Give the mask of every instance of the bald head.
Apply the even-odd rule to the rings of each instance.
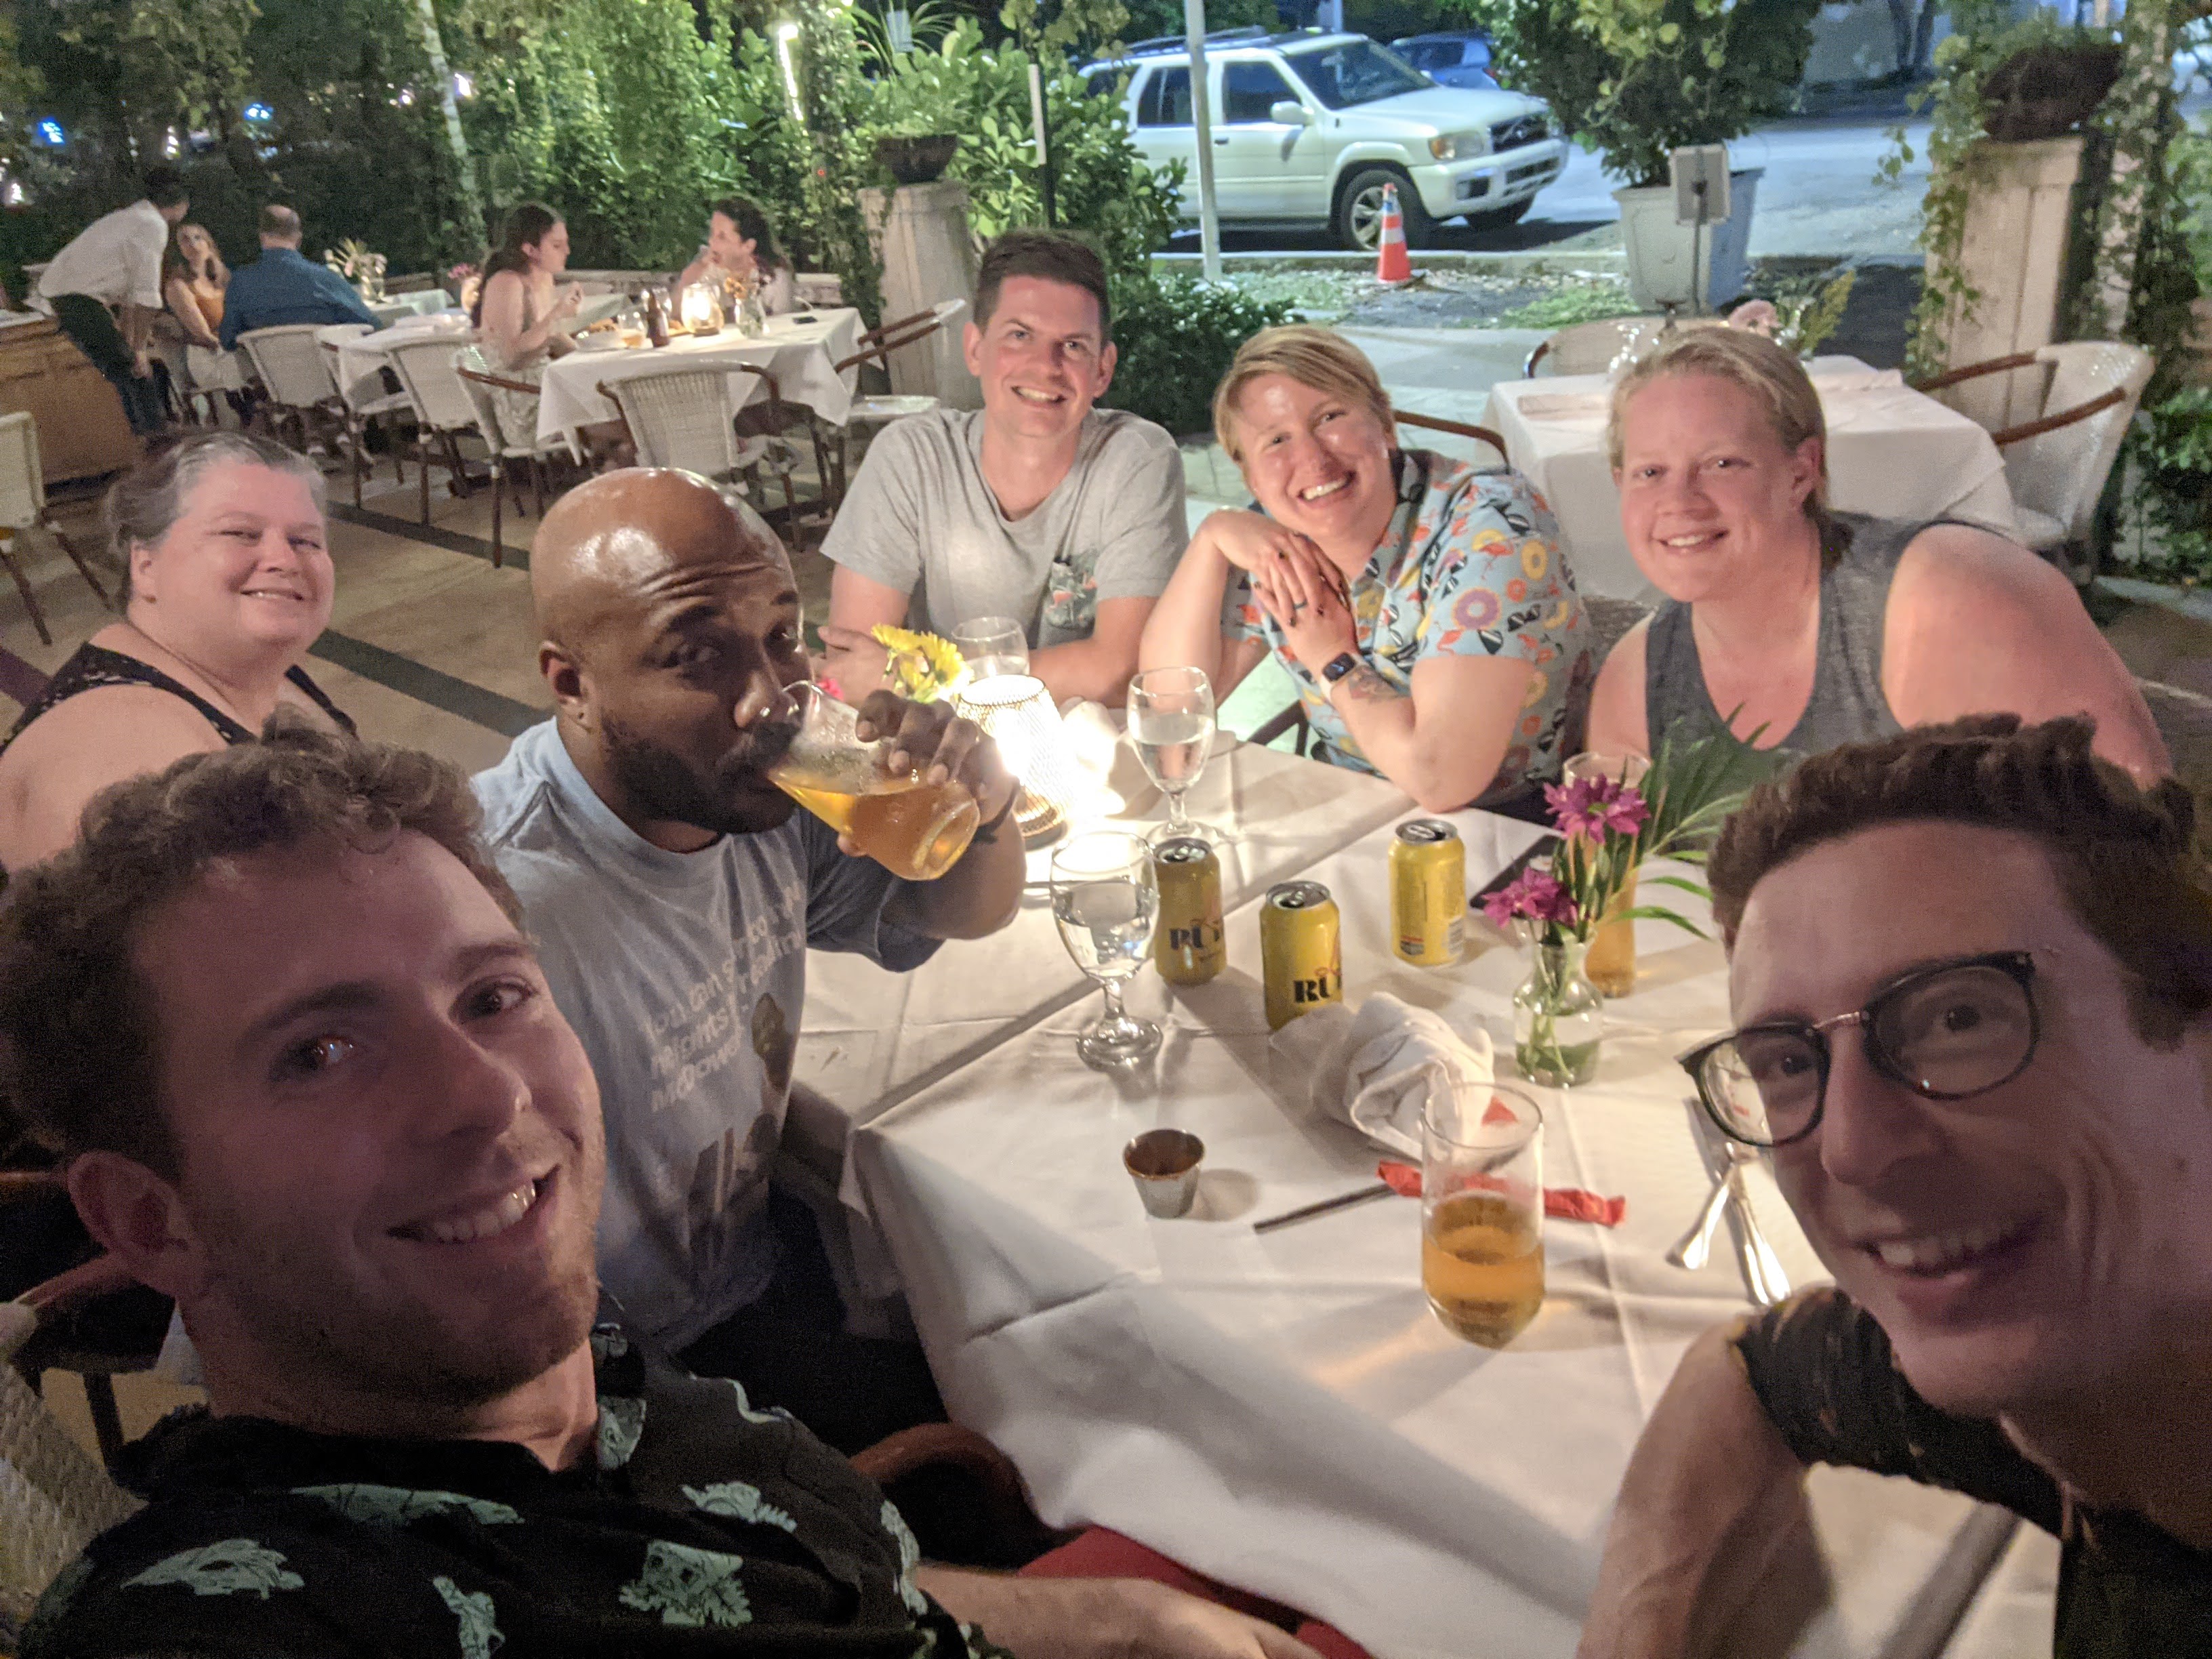
[[[674,469],[630,468],[608,472],[568,493],[548,512],[532,544],[530,575],[538,625],[542,637],[574,652],[587,652],[592,637],[610,622],[630,623],[671,585],[693,572],[763,568],[789,576],[789,560],[774,532],[743,501],[727,496],[699,476]]]

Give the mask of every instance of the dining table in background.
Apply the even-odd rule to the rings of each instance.
[[[2014,535],[2013,503],[1999,452],[1986,428],[1905,384],[1898,370],[1877,370],[1848,356],[1816,358],[1808,367],[1828,428],[1829,504],[1837,510],[1900,520],[1960,519]],[[1621,526],[1619,498],[1605,445],[1611,382],[1603,375],[1503,380],[1490,387],[1478,420],[1504,437],[1508,459],[1540,493],[1558,519],[1567,557],[1581,592],[1655,603],[1661,597],[1633,562]],[[1458,414],[1429,396],[1424,413]]]
[[[885,1246],[953,1415],[1012,1455],[1048,1522],[1110,1525],[1210,1576],[1325,1617],[1383,1659],[1571,1653],[1627,1455],[1689,1340],[1748,1305],[1732,1249],[1692,1273],[1663,1261],[1711,1185],[1674,1052],[1726,1024],[1725,969],[1716,945],[1646,923],[1634,994],[1609,1006],[1606,1058],[1594,1085],[1547,1091],[1547,1182],[1627,1197],[1619,1229],[1549,1223],[1546,1310],[1515,1344],[1496,1353],[1460,1342],[1432,1318],[1419,1282],[1419,1204],[1391,1197],[1260,1237],[1253,1222],[1373,1181],[1377,1150],[1308,1101],[1305,1073],[1272,1059],[1258,977],[1257,901],[1267,884],[1296,875],[1325,882],[1340,906],[1346,1001],[1383,990],[1491,1035],[1506,1073],[1520,953],[1481,930],[1467,961],[1441,970],[1411,968],[1388,951],[1388,846],[1412,804],[1380,784],[1335,793],[1335,769],[1240,745],[1192,793],[1195,817],[1226,817],[1218,788],[1251,799],[1231,826],[1258,850],[1226,884],[1230,969],[1211,985],[1170,991],[1147,969],[1132,1005],[1168,1027],[1158,1058],[1131,1074],[1092,1072],[1073,1049],[1097,994],[1065,959],[1041,893],[1000,936],[945,950],[914,975],[891,976],[838,957],[813,957],[799,1071],[817,1116],[843,1117],[852,1146],[843,1197],[854,1220]],[[1810,1486],[1824,1585],[1799,1584],[1814,1610],[1775,1638],[1775,1652],[1911,1659],[1935,1654],[2014,1524],[1953,1495],[1846,1471],[1819,1471]],[[1194,1132],[1208,1147],[1197,1211],[1182,1221],[1148,1218],[1119,1160],[1124,1142],[1155,1126]],[[1539,833],[1516,820],[1457,813],[1474,887]],[[1763,1166],[1753,1168],[1753,1203],[1796,1284],[1821,1273]],[[1763,1599],[1787,1626],[1788,1596]]]
[[[318,330],[317,340],[336,348],[337,360],[334,371],[349,402],[359,405],[385,396],[391,390],[381,378],[389,363],[389,353],[395,345],[434,337],[450,339],[456,353],[473,342],[475,334],[464,312],[450,310],[407,313],[389,325],[365,332],[356,324],[331,325]]]
[[[368,307],[381,325],[388,326],[404,316],[434,313],[452,309],[455,304],[453,296],[441,289],[433,288],[401,294],[391,294],[378,301],[368,303]]]
[[[836,365],[857,352],[863,323],[856,308],[843,308],[770,317],[763,333],[747,337],[729,327],[712,335],[676,334],[665,348],[594,345],[611,335],[580,336],[577,350],[546,363],[540,383],[538,438],[550,445],[580,427],[616,419],[617,410],[598,391],[601,384],[678,367],[729,366],[734,401],[740,406],[767,397],[766,384],[757,375],[737,372],[739,366],[759,368],[774,376],[782,399],[808,407],[833,424],[842,425],[852,404],[854,369],[839,373]]]

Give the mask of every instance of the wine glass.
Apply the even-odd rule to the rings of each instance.
[[[1218,830],[1188,817],[1183,795],[1196,782],[1206,763],[1217,729],[1213,691],[1204,671],[1191,665],[1150,669],[1132,678],[1127,701],[1127,738],[1147,775],[1168,798],[1170,819],[1155,832],[1154,840],[1191,836],[1218,842],[1227,839]]]
[[[1086,975],[1100,983],[1107,1003],[1104,1015],[1079,1035],[1077,1045],[1079,1056],[1093,1068],[1110,1069],[1147,1058],[1158,1050],[1164,1036],[1158,1024],[1129,1016],[1122,1006],[1121,987],[1151,957],[1158,913],[1158,893],[1150,848],[1137,836],[1102,831],[1078,836],[1054,853],[1050,862],[1054,916],[1066,948]]]

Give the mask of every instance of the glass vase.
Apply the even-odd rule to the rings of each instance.
[[[1572,940],[1554,944],[1539,942],[1530,945],[1528,973],[1513,994],[1516,1066],[1522,1078],[1549,1087],[1589,1082],[1596,1071],[1601,1048],[1603,998],[1583,972],[1586,944]]]

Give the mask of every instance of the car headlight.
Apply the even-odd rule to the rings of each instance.
[[[1488,149],[1486,135],[1480,133],[1440,135],[1429,140],[1429,147],[1433,156],[1439,161],[1450,161],[1483,155]]]

